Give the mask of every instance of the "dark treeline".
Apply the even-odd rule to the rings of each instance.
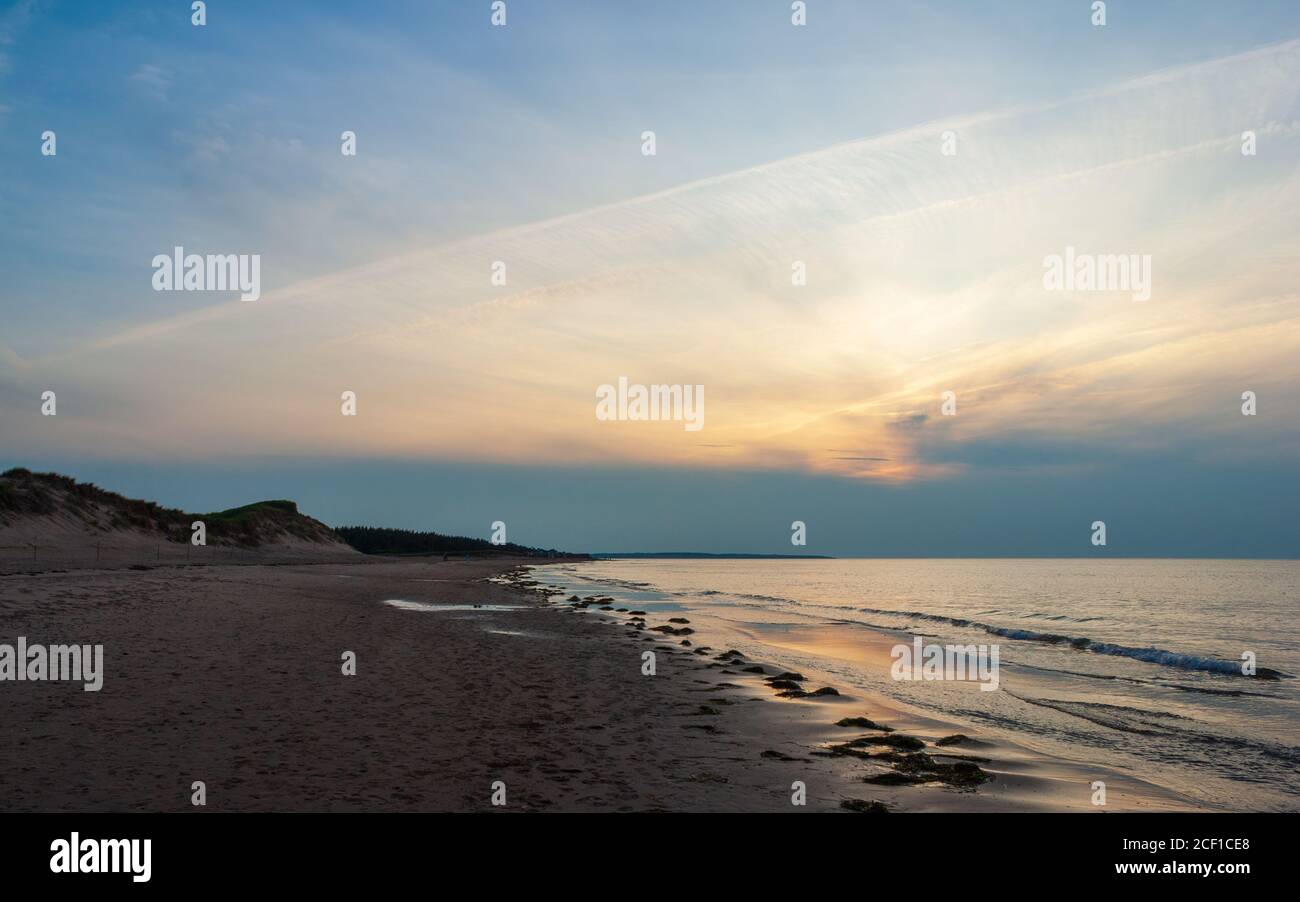
[[[337,527],[336,532],[351,546],[366,554],[404,554],[477,552],[506,553],[522,555],[556,555],[564,553],[553,550],[532,548],[512,543],[497,545],[483,539],[397,529],[359,526]]]

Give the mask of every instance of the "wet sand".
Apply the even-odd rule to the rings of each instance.
[[[0,734],[0,811],[842,811],[845,800],[877,801],[890,810],[1091,810],[1083,787],[1098,771],[1034,755],[869,699],[838,695],[778,699],[779,663],[722,657],[704,632],[666,634],[694,627],[543,594],[517,562],[365,559],[337,564],[164,566],[146,570],[87,570],[0,576],[0,642],[103,643],[104,689],[86,693],[79,682],[0,682],[7,722]],[[914,750],[884,736],[916,736],[926,762],[947,764],[980,758],[978,786],[863,783],[890,771],[916,777]],[[1108,811],[1188,808],[1184,801],[1116,774],[1108,776]],[[836,720],[868,717],[893,731],[835,726]],[[194,780],[206,784],[206,807],[191,805]],[[955,746],[935,746],[934,741],[958,731],[972,736]],[[828,685],[816,674],[802,674],[807,692]],[[655,652],[656,675],[642,674],[645,651]],[[505,784],[505,806],[492,805],[493,783]],[[356,653],[356,675],[342,674],[346,651]],[[806,786],[806,806],[791,804],[799,782]]]

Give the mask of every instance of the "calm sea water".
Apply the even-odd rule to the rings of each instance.
[[[1066,759],[1108,765],[1225,810],[1300,810],[1300,562],[1191,560],[669,560],[639,559],[538,567],[540,577],[570,593],[610,595],[644,611],[692,610],[716,633],[705,640],[790,666],[820,670],[842,681]],[[972,684],[894,681],[879,663],[866,660],[867,632],[883,630],[905,642],[917,634],[940,644],[999,644],[1000,691],[980,692]],[[1242,676],[1242,654],[1254,653],[1259,672],[1274,679]]]

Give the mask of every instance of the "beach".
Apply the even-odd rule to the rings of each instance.
[[[49,571],[0,575],[0,641],[103,644],[102,689],[92,692],[70,682],[4,682],[7,728],[0,736],[0,809],[7,811],[721,811],[1094,811],[1087,786],[1102,773],[1109,789],[1106,810],[1177,810],[1198,807],[1186,799],[1140,781],[1038,754],[840,685],[820,672],[784,673],[783,662],[731,654],[683,616],[619,611],[592,594],[580,597],[546,592],[524,560],[377,559],[357,557],[348,562],[172,565],[135,569]],[[193,804],[201,781],[204,806]]]

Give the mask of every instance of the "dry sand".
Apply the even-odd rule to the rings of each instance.
[[[689,641],[628,627],[629,614],[577,608],[539,593],[519,569],[503,581],[509,561],[360,560],[338,564],[164,566],[146,570],[89,570],[0,575],[0,643],[103,643],[104,689],[86,693],[80,683],[0,682],[6,725],[0,733],[0,810],[77,811],[838,811],[844,799],[879,800],[893,810],[1089,810],[1081,787],[1098,772],[981,741],[925,752],[979,756],[992,779],[971,792],[943,785],[875,786],[861,779],[883,769],[851,755],[826,757],[826,745],[881,733],[833,726],[838,718],[864,715],[930,741],[959,730],[864,698],[779,699],[748,666],[782,669],[765,662],[725,664],[697,651],[709,636],[696,632]],[[1111,774],[1107,810],[1180,808],[1182,801]],[[388,606],[389,599],[462,607],[432,612]],[[191,806],[192,782],[206,783],[206,809]],[[656,650],[657,675],[642,675],[644,651]],[[490,804],[495,780],[506,784],[506,807]],[[343,652],[356,652],[357,675],[342,675]],[[791,804],[794,781],[806,785],[807,806]]]
[[[141,565],[206,563],[299,562],[352,561],[362,559],[359,552],[342,542],[309,541],[284,533],[253,548],[215,541],[202,546],[168,540],[156,532],[128,529],[89,529],[84,522],[63,512],[50,515],[19,517],[0,525],[0,574],[48,572],[53,569],[118,569]]]

